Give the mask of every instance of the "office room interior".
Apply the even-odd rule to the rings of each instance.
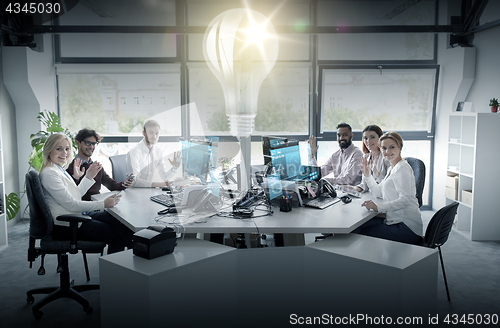
[[[361,131],[368,124],[378,124],[384,131],[398,131],[405,141],[402,157],[419,157],[426,166],[422,211],[425,225],[437,210],[455,201],[460,203],[450,236],[453,240],[453,250],[443,245],[444,262],[451,257],[448,282],[453,300],[447,302],[440,266],[436,265],[439,285],[436,306],[441,314],[455,311],[466,314],[472,301],[478,304],[472,311],[500,315],[499,279],[500,221],[496,185],[500,180],[498,169],[499,155],[496,130],[500,115],[491,108],[489,99],[500,98],[500,0],[284,0],[280,1],[170,0],[135,1],[131,0],[59,1],[67,12],[52,20],[39,14],[31,25],[6,9],[15,2],[2,1],[2,43],[0,49],[1,197],[14,193],[21,197],[20,211],[10,220],[3,214],[0,224],[0,258],[8,256],[14,246],[25,249],[18,267],[32,284],[37,282],[36,270],[29,269],[25,257],[28,245],[27,228],[25,244],[14,245],[9,239],[10,231],[30,225],[24,177],[30,168],[28,159],[32,151],[30,136],[44,128],[37,117],[43,111],[57,113],[62,125],[73,133],[84,127],[94,128],[104,137],[92,157],[102,162],[107,172],[111,172],[110,156],[124,154],[141,139],[142,123],[152,117],[161,123],[160,143],[171,154],[180,147],[179,140],[207,136],[218,136],[220,153],[215,167],[221,168],[223,157],[228,157],[232,167],[245,161],[241,149],[250,153],[252,165],[264,165],[261,136],[277,136],[295,140],[306,146],[310,134],[319,137],[318,165],[337,149],[336,125],[344,121],[352,125],[355,145],[361,147]],[[276,29],[279,46],[276,63],[261,85],[251,134],[238,137],[228,119],[223,89],[206,62],[203,39],[207,27],[218,14],[233,8],[246,8],[257,11],[269,19]],[[472,262],[458,258],[470,250],[483,247]],[[91,257],[93,274],[98,276],[98,260]],[[488,296],[483,299],[480,293],[485,284],[489,286]],[[474,279],[456,275],[474,271]],[[19,312],[31,316],[29,308],[23,305]],[[241,140],[249,140],[250,150],[240,145]],[[25,302],[25,291],[20,290],[19,299]],[[103,315],[100,309],[91,315]]]

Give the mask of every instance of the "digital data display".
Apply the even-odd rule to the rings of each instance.
[[[274,149],[270,149],[273,172],[278,175],[283,179],[292,179],[300,175],[301,169],[301,159],[299,145],[294,145],[294,146],[282,148]]]
[[[194,176],[198,177],[205,176],[209,172],[210,166],[210,148],[211,146],[209,142],[199,141],[196,142],[192,141],[181,141],[182,147],[182,156],[183,172],[185,176]]]

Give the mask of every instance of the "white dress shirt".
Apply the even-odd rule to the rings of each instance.
[[[167,181],[174,176],[175,172],[166,169],[164,160],[163,151],[157,144],[152,145],[151,149],[148,148],[143,137],[143,139],[127,153],[127,174],[133,173],[135,176],[133,187],[152,187],[155,169],[157,168],[160,176],[163,181]]]
[[[345,149],[339,149],[331,155],[325,164],[321,166],[321,174],[323,178],[334,184],[356,185],[360,183],[362,179],[362,175],[360,167],[360,161],[363,155],[361,150],[353,144]],[[312,165],[317,165],[316,160],[313,156],[310,160],[310,163],[312,159]],[[328,175],[333,173],[333,176],[325,177]]]
[[[69,222],[57,221],[56,217],[66,214],[80,214],[83,212],[89,212],[99,210],[104,210],[104,201],[83,201],[81,198],[96,181],[84,177],[78,186],[65,170],[56,164],[44,168],[39,175],[43,190],[51,212],[54,218],[54,225],[69,226]]]
[[[410,228],[416,235],[423,236],[423,226],[416,194],[415,180],[412,168],[405,160],[400,160],[394,167],[390,167],[386,176],[378,185],[372,175],[366,178],[363,174],[363,179],[367,184],[372,194],[380,199],[372,200],[377,206],[379,213],[386,213],[385,223],[389,225],[396,224],[402,222]]]

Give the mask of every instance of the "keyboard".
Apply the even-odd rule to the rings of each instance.
[[[329,196],[319,196],[319,197],[309,200],[303,200],[303,202],[305,206],[323,209],[336,203],[340,201],[340,199],[338,198],[333,198]]]
[[[163,205],[167,207],[174,207],[175,205],[175,203],[173,197],[170,195],[163,194],[159,194],[159,195],[152,196],[149,198],[153,201]]]

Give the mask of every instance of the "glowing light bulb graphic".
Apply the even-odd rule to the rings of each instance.
[[[226,114],[229,119],[231,134],[238,137],[248,137],[253,131],[255,117],[257,113],[257,104],[259,92],[262,83],[274,66],[278,57],[279,43],[276,31],[271,22],[262,14],[253,10],[240,8],[226,11],[220,14],[211,21],[204,35],[203,44],[204,57],[210,69],[219,81],[224,93],[226,108]]]

